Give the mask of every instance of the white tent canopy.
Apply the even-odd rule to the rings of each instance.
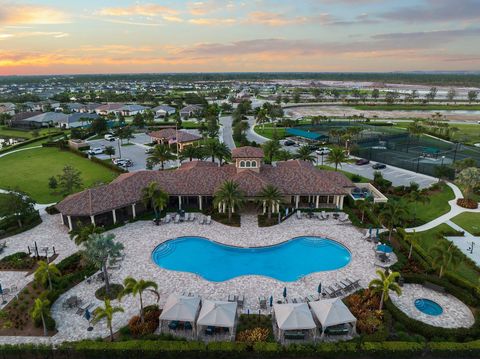
[[[311,313],[306,303],[290,303],[286,304],[274,304],[273,308],[278,328],[283,331],[288,330],[303,330],[312,329],[316,328],[316,326]]]
[[[322,326],[322,333],[324,333],[326,328],[342,324],[351,324],[354,332],[357,320],[350,311],[340,298],[332,298],[334,299],[329,299],[311,302],[309,304],[316,317]]]
[[[200,298],[196,297],[192,297],[180,296],[175,294],[171,294],[168,298],[160,316],[160,320],[166,320],[188,322],[194,323],[195,321],[200,304]]]
[[[220,327],[233,328],[235,324],[237,306],[237,302],[214,301],[206,300],[202,300],[202,306],[197,322],[197,326],[209,326]]]

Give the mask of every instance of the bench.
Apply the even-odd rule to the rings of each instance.
[[[284,338],[287,340],[304,340],[305,338],[305,334],[301,332],[287,332],[284,334]]]
[[[424,283],[424,287],[428,288],[429,289],[433,290],[440,293],[445,293],[445,288],[439,285],[437,285],[428,281]]]
[[[327,335],[345,335],[349,334],[349,328],[346,326],[342,325],[340,326],[335,326],[326,328],[325,333]]]

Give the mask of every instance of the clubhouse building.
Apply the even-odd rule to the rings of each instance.
[[[254,147],[242,147],[232,150],[233,163],[220,166],[216,163],[205,161],[194,161],[183,163],[178,169],[171,171],[141,171],[122,174],[109,184],[99,186],[68,196],[56,206],[62,215],[62,222],[72,230],[79,224],[110,225],[133,219],[147,210],[142,200],[142,189],[152,182],[156,182],[158,187],[169,194],[169,207],[188,210],[204,210],[212,207],[214,194],[225,181],[231,180],[237,183],[248,201],[256,202],[262,189],[271,184],[278,188],[284,197],[283,204],[292,208],[335,208],[342,209],[345,196],[350,195],[354,185],[346,176],[338,172],[318,170],[309,162],[297,160],[278,162],[274,165],[263,164],[264,153],[262,149]],[[225,211],[225,207],[219,206],[221,212]],[[274,212],[278,212],[278,205]]]

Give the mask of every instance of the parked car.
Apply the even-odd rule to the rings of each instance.
[[[110,134],[105,134],[104,137],[104,139],[111,142],[116,140],[114,136],[115,135],[108,133]]]
[[[151,154],[154,150],[153,146],[152,148],[149,148],[145,149],[145,154]]]
[[[97,148],[90,149],[87,153],[92,156],[95,155],[103,154],[104,150],[105,149],[101,147],[97,147]]]
[[[367,159],[360,159],[356,161],[356,165],[365,165],[370,163],[371,162]]]
[[[311,151],[315,151],[319,149],[320,147],[320,145],[318,144],[309,144],[308,147]]]
[[[330,148],[326,147],[322,147],[320,148],[315,151],[317,153],[315,154],[322,155],[328,155],[330,152]]]
[[[116,165],[120,167],[132,167],[133,165],[133,161],[129,159],[113,159],[112,162]]]
[[[385,164],[379,163],[375,163],[377,164],[372,165],[372,168],[376,170],[385,169],[387,166]]]
[[[292,146],[296,144],[293,140],[285,140],[284,145],[287,146]]]

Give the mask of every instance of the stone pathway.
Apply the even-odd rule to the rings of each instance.
[[[470,328],[474,323],[474,317],[471,311],[465,304],[455,297],[449,294],[440,293],[418,284],[405,284],[402,288],[402,296],[397,296],[394,292],[390,296],[392,302],[407,315],[412,318],[434,326],[446,328]],[[416,308],[414,303],[416,299],[429,299],[440,305],[443,309],[443,313],[438,316],[433,316],[423,313]]]

